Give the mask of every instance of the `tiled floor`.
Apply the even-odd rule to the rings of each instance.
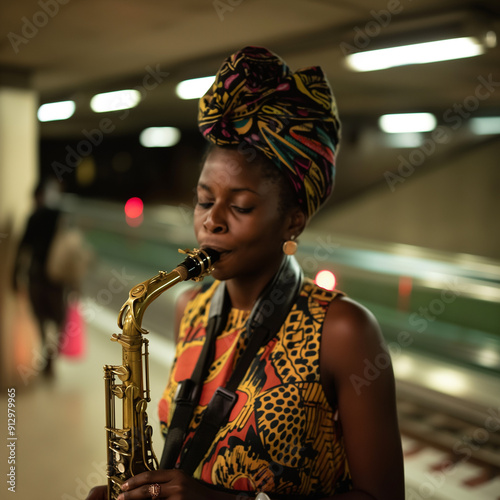
[[[21,381],[16,384],[15,410],[16,414],[15,468],[16,478],[15,489],[17,496],[12,498],[49,500],[83,500],[92,486],[105,483],[105,465],[106,457],[103,364],[119,364],[121,357],[121,347],[108,339],[116,330],[116,318],[103,310],[88,328],[85,356],[81,359],[62,358],[58,360],[54,378],[49,380],[33,375],[29,377],[27,386]],[[157,337],[151,358],[152,400],[147,412],[157,438],[161,441],[158,432],[159,426],[156,410],[172,358],[172,345]],[[7,422],[7,389],[0,399],[3,425],[2,434],[6,442]],[[1,498],[7,498],[9,484],[2,480]],[[2,470],[8,473],[7,455],[2,460]],[[2,445],[2,457],[7,448]]]

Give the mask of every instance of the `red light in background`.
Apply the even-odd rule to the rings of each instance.
[[[141,225],[143,221],[143,216],[142,214],[138,217],[133,218],[126,216],[126,221],[129,227],[137,227]]]
[[[336,277],[331,271],[327,270],[321,270],[316,274],[315,281],[316,285],[324,289],[329,290],[334,290],[336,283]]]
[[[412,289],[412,278],[407,276],[400,276],[399,280],[398,291],[398,308],[401,310],[408,310],[410,305],[410,301]]]
[[[125,209],[125,215],[129,218],[133,219],[137,218],[141,216],[143,212],[143,203],[141,199],[137,197],[133,197],[126,201],[124,211]]]

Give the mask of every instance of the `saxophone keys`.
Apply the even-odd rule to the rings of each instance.
[[[117,451],[114,451],[114,461],[112,467],[113,468],[112,473],[116,473],[116,471],[117,471],[122,474],[125,472],[126,468],[124,461],[124,457]]]
[[[135,298],[139,297],[145,293],[147,289],[145,285],[142,283],[137,285],[130,291],[130,296],[134,298]]]
[[[146,410],[147,406],[147,402],[143,399],[136,404],[136,412],[139,413],[144,413]]]
[[[119,385],[115,385],[112,390],[114,396],[118,398],[119,399],[123,399],[125,392],[123,386]]]
[[[114,367],[113,372],[121,381],[127,381],[130,377],[130,370],[126,366],[120,365]]]
[[[118,440],[117,443],[121,450],[125,452],[128,452],[130,447],[128,441],[125,439],[122,438]]]

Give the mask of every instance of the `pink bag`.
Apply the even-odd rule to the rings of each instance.
[[[78,301],[72,301],[68,306],[64,328],[61,333],[60,344],[60,354],[70,357],[82,357],[85,353],[85,324],[80,311],[80,305]]]

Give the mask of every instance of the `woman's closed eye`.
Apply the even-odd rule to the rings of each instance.
[[[254,207],[249,207],[247,208],[233,205],[232,209],[233,208],[236,212],[243,214],[247,214],[251,213],[254,209]]]
[[[202,201],[198,200],[196,205],[203,209],[206,209],[210,208],[213,204],[213,202],[209,201]]]
[[[251,213],[254,209],[254,207],[247,207],[249,208],[232,205],[232,209],[238,213],[243,214],[247,214]],[[209,201],[206,202],[198,201],[196,205],[202,209],[206,210],[212,207],[213,206],[213,202]]]

